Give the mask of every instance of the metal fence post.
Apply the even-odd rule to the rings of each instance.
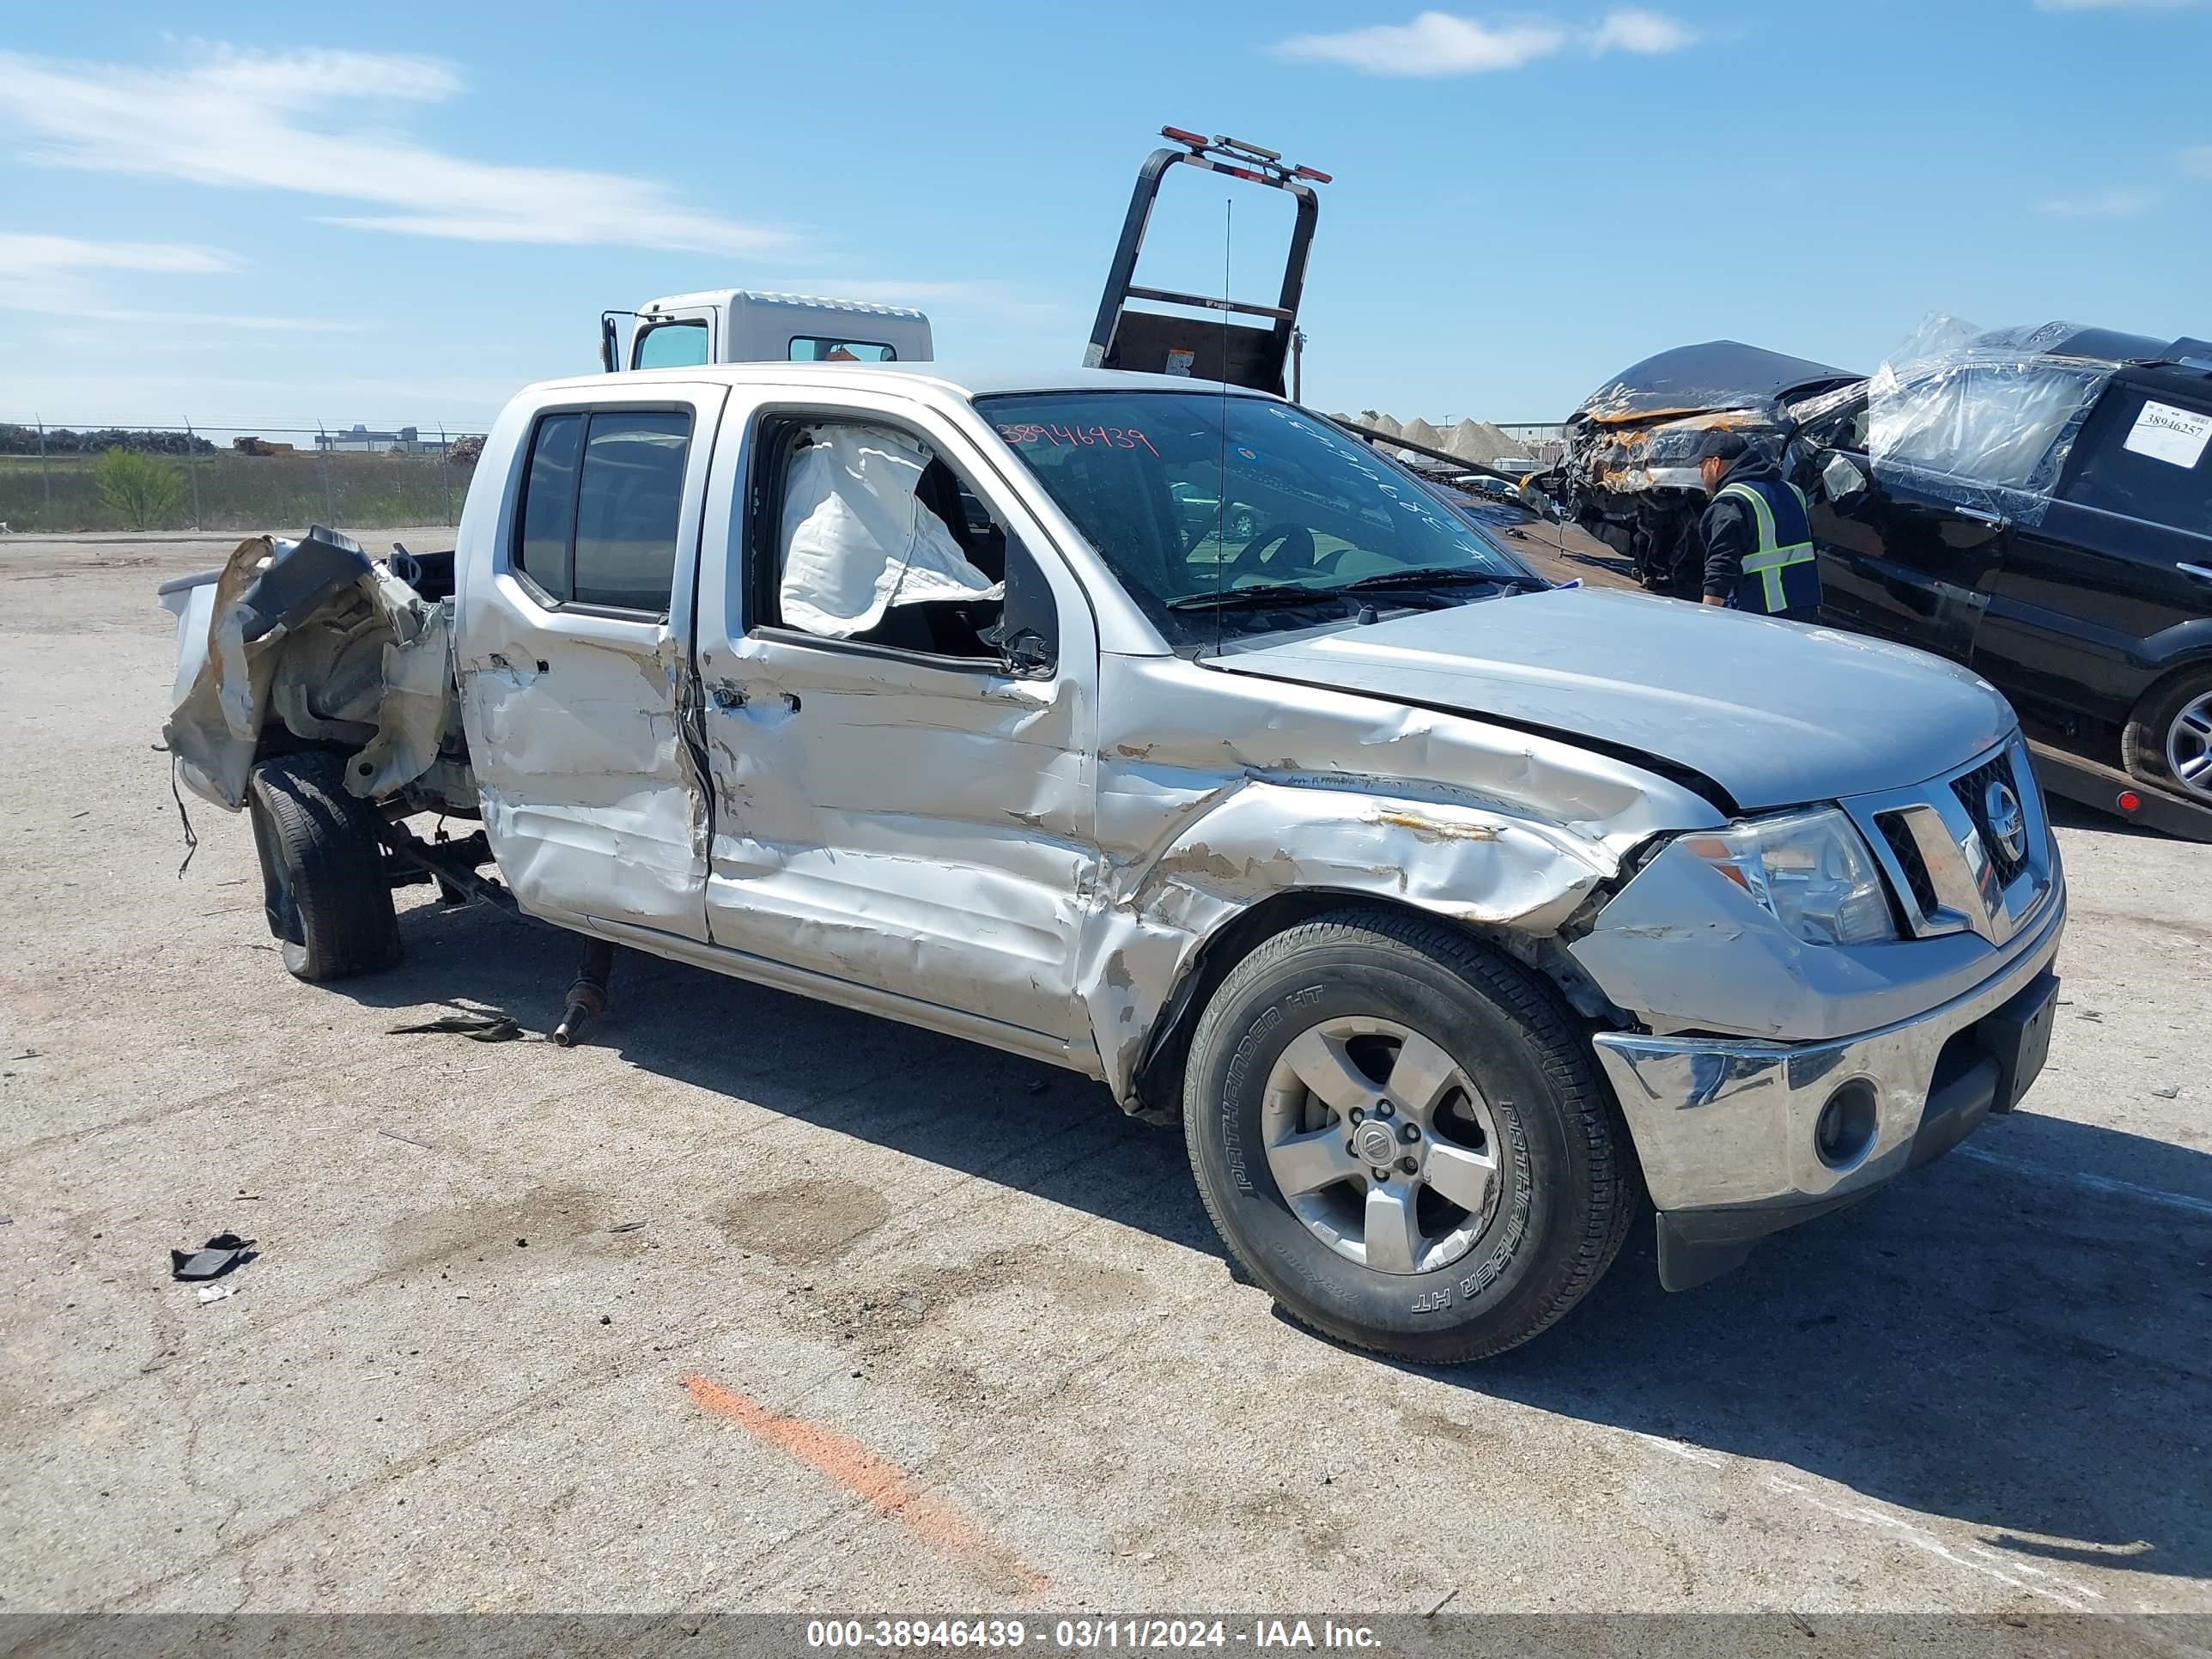
[[[443,479],[446,509],[445,525],[451,526],[455,523],[453,502],[450,449],[451,442],[445,428],[441,425],[440,431],[439,464]]]
[[[331,447],[326,428],[319,420],[318,428],[318,442],[325,499],[325,520],[331,529],[337,528],[332,489],[331,469]]]
[[[204,530],[200,491],[197,471],[197,436],[188,418],[185,429],[187,465],[192,500],[193,528],[197,532]]]
[[[51,531],[53,527],[52,521],[52,515],[50,477],[47,465],[46,440],[42,416],[34,414],[34,420],[38,427],[40,466],[42,488],[42,521],[46,528]]]

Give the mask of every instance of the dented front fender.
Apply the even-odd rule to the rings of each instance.
[[[1283,893],[1316,892],[1398,903],[1456,921],[1548,937],[1620,870],[1629,853],[1658,830],[1715,823],[1714,808],[1680,787],[1613,758],[1473,719],[1331,690],[1260,681],[1175,659],[1106,659],[1101,707],[1110,724],[1098,774],[1099,888],[1079,953],[1078,976],[1106,1080],[1125,1103],[1132,1100],[1139,1068],[1207,941],[1252,908]]]

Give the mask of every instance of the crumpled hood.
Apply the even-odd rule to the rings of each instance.
[[[1510,596],[1224,654],[1209,666],[1437,707],[1652,755],[1711,778],[1746,811],[1893,789],[1923,781],[1997,744],[2017,723],[1996,690],[1968,671],[1911,648],[1730,611],[1626,592],[1575,587]]]

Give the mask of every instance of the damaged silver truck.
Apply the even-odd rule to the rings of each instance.
[[[1279,397],[1185,379],[1095,370],[964,380],[934,367],[776,362],[590,376],[526,389],[489,434],[453,555],[374,560],[331,535],[243,543],[225,569],[169,585],[181,653],[168,744],[191,788],[252,819],[270,927],[293,973],[317,980],[383,967],[400,949],[392,884],[428,878],[579,934],[993,1045],[1098,1079],[1129,1113],[1183,1126],[1198,1187],[1230,1249],[1291,1314],[1339,1340],[1429,1362],[1477,1359],[1526,1341],[1564,1315],[1607,1269],[1649,1194],[1663,1282],[1680,1289],[1735,1265],[1761,1237],[1865,1196],[2016,1104],[2045,1058],[2066,902],[2059,860],[2009,706],[1972,673],[1909,649],[1718,611],[1547,584],[1395,464]],[[466,841],[428,842],[410,821],[428,812],[482,823]]]

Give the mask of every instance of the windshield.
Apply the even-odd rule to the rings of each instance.
[[[1453,604],[1498,591],[1484,585],[1529,582],[1529,573],[1419,482],[1331,426],[1292,406],[1262,399],[1198,392],[1111,391],[979,397],[977,406],[1176,647],[1210,643],[1222,627],[1249,631],[1305,626],[1355,614],[1362,604],[1413,603],[1390,579],[1426,573]],[[1282,596],[1282,607],[1255,602],[1216,609],[1215,595],[1255,587]],[[1394,589],[1390,594],[1347,592],[1353,585]]]

